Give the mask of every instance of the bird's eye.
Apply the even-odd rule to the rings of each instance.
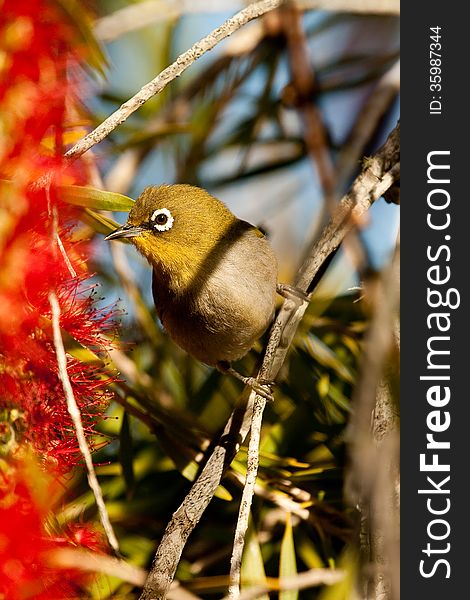
[[[158,231],[162,232],[171,229],[173,225],[174,219],[171,213],[168,209],[164,208],[159,209],[155,210],[150,219],[154,228]]]

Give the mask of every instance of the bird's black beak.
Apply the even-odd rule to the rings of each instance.
[[[115,239],[136,237],[137,236],[144,231],[144,228],[127,224],[125,224],[114,231],[108,235],[104,238],[106,241]]]

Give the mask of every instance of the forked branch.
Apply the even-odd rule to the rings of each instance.
[[[261,421],[265,400],[252,392],[247,400],[235,409],[227,423],[221,438],[209,458],[204,468],[168,525],[158,548],[140,600],[163,600],[167,595],[187,539],[197,524],[213,496],[227,468],[249,432],[255,402],[257,421]],[[311,246],[301,267],[295,283],[297,288],[303,292],[311,295],[324,265],[359,219],[370,207],[399,177],[399,125],[397,125],[384,144],[372,158],[368,159],[361,172],[354,182],[348,194],[343,197],[336,212],[324,229],[320,239]],[[259,378],[271,380],[275,379],[286,357],[290,345],[308,305],[305,301],[301,303],[289,299],[284,302],[272,327]]]

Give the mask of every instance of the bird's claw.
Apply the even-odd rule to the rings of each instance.
[[[309,302],[309,298],[308,295],[298,288],[294,286],[288,285],[289,284],[278,283],[276,289],[278,294],[287,299],[294,300],[297,304],[299,301],[304,302]]]
[[[230,366],[230,363],[223,361],[219,361],[216,366],[221,371],[231,375],[248,386],[267,401],[272,402],[275,400],[272,392],[272,387],[275,382],[262,378],[257,379],[257,378],[250,376],[243,376]]]
[[[272,391],[273,382],[265,379],[260,379],[258,380],[253,377],[248,377],[245,383],[257,394],[262,397],[269,402],[274,402],[274,397]]]

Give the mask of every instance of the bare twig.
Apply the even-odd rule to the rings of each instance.
[[[54,227],[56,240],[59,249],[66,265],[72,278],[76,278],[77,274],[68,256],[59,233],[57,227]],[[58,222],[57,211],[57,207],[54,205],[52,209],[53,213],[53,218],[54,222]]]
[[[247,400],[237,407],[229,420],[219,441],[198,478],[169,523],[158,548],[141,600],[160,600],[166,597],[183,549],[190,534],[199,521],[214,494],[226,469],[232,460],[249,431],[256,394],[252,392]],[[318,242],[312,246],[295,282],[297,288],[305,293],[311,294],[327,261],[353,226],[354,220],[366,212],[374,201],[378,199],[394,182],[399,175],[399,126],[397,125],[375,156],[368,160],[361,173],[356,179],[350,191],[341,201],[335,214],[325,228]],[[274,380],[279,372],[301,319],[307,307],[308,302],[297,303],[292,300],[285,300],[273,325],[259,377],[263,379]],[[257,400],[259,412],[261,418],[264,405]]]
[[[334,170],[327,144],[327,135],[318,111],[312,101],[315,83],[313,70],[310,60],[306,36],[303,27],[301,11],[292,2],[288,2],[278,13],[270,13],[273,27],[282,31],[286,37],[292,83],[290,87],[291,103],[296,107],[303,122],[304,138],[306,146],[314,167],[317,171],[325,199],[325,206],[332,211],[334,206],[332,195],[334,184]],[[247,460],[247,471],[236,526],[231,560],[229,593],[232,600],[239,596],[242,558],[245,538],[248,527],[250,511],[254,493],[259,461],[258,455],[263,413],[265,406],[265,400],[257,396],[254,406]]]
[[[86,464],[88,482],[90,487],[93,492],[98,509],[102,525],[105,531],[110,546],[116,554],[119,554],[119,547],[118,542],[109,519],[99,483],[95,473],[90,451],[85,436],[80,411],[76,402],[67,370],[67,361],[63,342],[60,329],[60,306],[55,292],[51,291],[48,296],[49,302],[51,307],[54,345],[57,359],[59,377],[61,381],[66,399],[68,411],[73,421],[80,450]]]
[[[197,0],[197,3],[192,0],[147,0],[135,4],[131,4],[99,19],[95,24],[94,31],[96,36],[103,41],[110,41],[124,34],[155,23],[162,22],[177,18],[186,13],[218,12],[239,9],[242,3],[236,0]]]
[[[180,506],[174,514],[166,529],[157,551],[150,573],[141,596],[141,600],[147,600],[166,597],[183,549],[190,534],[199,521],[212,498],[222,478],[224,472],[237,452],[242,442],[249,431],[254,397],[253,391],[247,400],[245,395],[242,405],[237,406],[226,424],[222,436],[209,458],[204,468]]]
[[[127,562],[121,559],[83,549],[62,548],[47,553],[45,558],[50,566],[66,569],[78,569],[106,575],[118,578],[123,581],[139,587],[143,585],[147,576],[147,572],[143,569]],[[199,597],[182,587],[179,583],[175,582],[172,586],[168,596],[170,600],[199,600]]]
[[[100,573],[116,577],[122,580],[137,586],[142,586],[145,580],[147,574],[145,570],[135,566],[123,560],[87,550],[75,548],[61,548],[61,549],[50,551],[47,555],[47,562],[53,566],[68,569],[74,569],[79,568],[80,570]]]
[[[148,153],[139,148],[132,147],[121,152],[114,163],[110,168],[105,179],[105,189],[110,190],[124,194],[127,194],[143,158]]]
[[[65,155],[69,158],[76,158],[104,139],[112,131],[153,96],[159,93],[172,81],[180,75],[199,58],[248,22],[282,5],[285,0],[262,0],[250,5],[236,14],[206,36],[200,40],[179,56],[176,61],[166,68],[154,79],[142,87],[140,91],[125,103],[105,120],[98,127],[76,143]]]
[[[297,0],[296,5],[303,10],[312,9],[340,12],[346,12],[366,14],[400,14],[400,4],[398,0]]]
[[[248,449],[247,458],[247,471],[237,521],[231,558],[230,577],[229,596],[232,600],[239,597],[240,593],[240,579],[242,559],[245,538],[248,527],[249,518],[255,487],[259,463],[259,447],[263,412],[266,404],[266,400],[257,394],[254,400],[253,412],[251,422],[251,432]]]
[[[50,185],[51,183],[50,178],[46,178],[45,190],[47,199],[48,211],[49,215],[52,219],[51,230],[52,237],[55,241],[69,272],[72,278],[77,277],[77,274],[67,254],[59,233],[57,206],[51,202]]]
[[[307,520],[310,515],[309,509],[302,507],[301,503],[292,498],[285,492],[280,492],[268,489],[258,483],[256,483],[254,491],[257,496],[278,506],[285,512],[289,512],[303,520]],[[245,485],[246,477],[239,473],[232,471],[230,474],[230,478],[234,479],[242,488]],[[304,492],[304,490],[300,490],[301,493],[305,493],[308,497],[309,500],[311,495]]]
[[[298,590],[321,585],[334,585],[343,579],[345,575],[344,571],[316,568],[299,574],[293,577],[278,579],[267,578],[266,584],[254,586],[242,592],[239,597],[239,600],[254,600],[270,591]],[[221,600],[230,600],[231,596],[227,595]]]
[[[155,23],[164,22],[187,13],[216,12],[239,9],[244,3],[240,0],[190,0],[149,0],[130,5],[100,19],[95,23],[95,35],[103,41],[110,41],[124,34]],[[322,10],[379,14],[399,14],[399,0],[297,0],[296,6],[303,10],[317,9]]]

